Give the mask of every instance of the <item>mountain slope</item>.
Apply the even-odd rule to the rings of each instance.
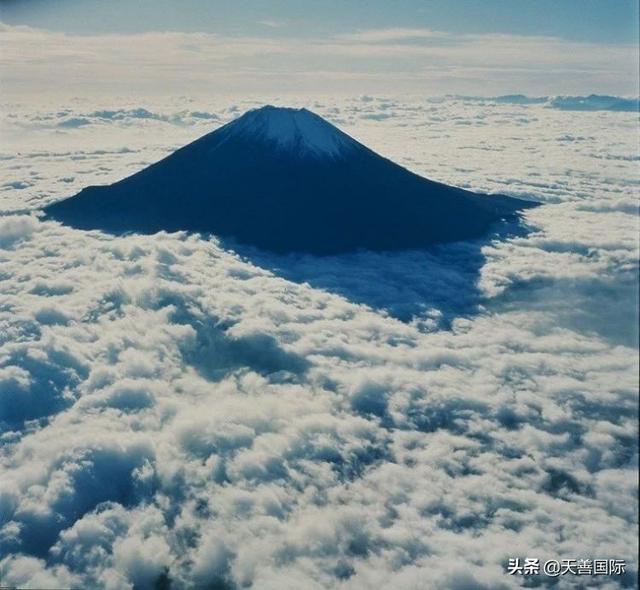
[[[424,247],[436,243],[470,239],[482,236],[498,219],[516,217],[519,211],[536,203],[498,196],[484,196],[424,179],[378,155],[311,112],[267,106],[247,113],[238,119],[182,148],[154,165],[109,186],[88,187],[75,196],[46,207],[47,215],[79,228],[123,232],[189,231],[208,232],[262,248],[279,252],[302,251],[318,254],[331,254],[357,249],[392,250]]]

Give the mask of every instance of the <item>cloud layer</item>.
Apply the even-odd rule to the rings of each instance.
[[[133,34],[72,35],[0,23],[1,66],[3,73],[4,94],[19,100],[28,100],[42,92],[69,97],[74,93],[98,96],[109,93],[190,94],[269,92],[296,94],[302,91],[347,94],[359,92],[411,92],[433,95],[449,93],[480,94],[505,94],[517,89],[532,94],[579,94],[594,91],[626,95],[637,93],[638,54],[636,46],[578,42],[551,37],[498,34],[455,34],[418,28],[393,28],[358,31],[348,34],[303,38],[278,34],[279,28],[267,25],[264,36],[224,36],[204,33],[156,32]]]
[[[508,557],[628,559],[628,576],[589,578],[592,587],[633,587],[637,565],[637,335],[631,302],[637,291],[637,184],[636,123],[634,114],[565,112],[538,105],[486,104],[462,100],[402,102],[370,96],[308,105],[375,149],[432,178],[476,189],[537,197],[547,204],[527,214],[533,232],[526,236],[390,256],[366,254],[320,259],[230,253],[214,240],[183,234],[113,237],[41,221],[30,210],[87,184],[114,180],[233,116],[236,110],[212,104],[70,104],[38,111],[6,107],[4,124],[15,149],[1,154],[10,173],[0,220],[0,419],[2,427],[0,574],[3,583],[22,587],[175,588],[518,588],[523,580],[503,573]],[[87,118],[87,125],[59,127],[60,121]]]

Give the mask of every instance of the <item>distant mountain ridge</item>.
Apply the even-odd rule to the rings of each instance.
[[[625,112],[638,112],[640,108],[640,97],[632,98],[593,94],[586,96],[545,96],[533,97],[520,94],[514,94],[491,97],[465,96],[456,97],[458,98],[486,103],[529,105],[540,104],[550,108],[567,111],[602,111]]]
[[[271,251],[334,254],[358,249],[390,250],[421,248],[437,243],[472,239],[484,235],[497,220],[519,217],[520,212],[536,203],[502,196],[486,196],[427,180],[376,154],[322,118],[307,110],[267,106],[247,112],[232,122],[204,136],[145,169],[112,185],[86,187],[79,194],[46,207],[45,215],[79,228],[121,232],[193,231],[211,233]]]

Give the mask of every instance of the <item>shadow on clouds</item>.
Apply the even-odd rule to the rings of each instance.
[[[610,276],[577,278],[550,277],[516,282],[491,302],[490,309],[511,310],[548,311],[553,313],[554,324],[589,336],[594,334],[611,344],[637,348],[638,342],[638,283],[636,271],[628,271],[614,274]],[[628,313],[620,312],[628,309]]]
[[[216,381],[225,377],[230,371],[246,367],[273,380],[286,379],[294,375],[302,375],[307,369],[309,365],[308,361],[297,354],[284,350],[272,336],[259,332],[235,336],[229,333],[232,325],[209,315],[197,313],[187,308],[182,300],[176,298],[170,302],[175,308],[172,319],[175,323],[189,325],[196,333],[194,345],[188,350],[183,351],[185,361],[193,366],[200,375],[209,380]]]
[[[449,329],[454,318],[474,316],[479,310],[483,299],[478,287],[480,272],[485,263],[484,247],[496,242],[519,236],[524,238],[531,230],[518,222],[502,222],[494,227],[491,234],[479,240],[439,245],[427,249],[395,252],[379,252],[363,251],[335,256],[316,256],[305,254],[278,255],[239,245],[233,245],[233,249],[252,263],[269,270],[290,281],[309,284],[314,288],[339,295],[354,303],[366,305],[377,311],[381,311],[403,322],[418,321],[423,329]]]

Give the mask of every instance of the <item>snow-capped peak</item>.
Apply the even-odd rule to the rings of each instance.
[[[229,125],[229,131],[243,135],[263,138],[275,143],[281,149],[293,150],[299,153],[310,153],[317,156],[324,156],[337,157],[347,149],[353,147],[358,144],[354,140],[318,115],[304,108],[298,109],[267,105],[263,107],[249,111]]]

